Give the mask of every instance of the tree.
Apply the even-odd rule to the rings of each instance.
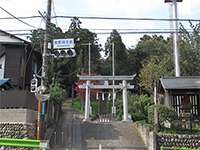
[[[143,65],[143,67],[140,72],[139,77],[139,82],[140,86],[144,88],[148,93],[152,95],[153,94],[154,84],[154,83],[158,82],[161,77],[163,76],[167,76],[171,75],[172,66],[168,61],[168,57],[163,57],[162,60],[162,62],[158,57],[154,56],[154,57],[152,56],[147,63]]]
[[[52,101],[57,104],[61,104],[64,100],[65,96],[65,91],[61,88],[59,84],[55,84],[51,86],[50,89],[50,99],[49,97],[50,101]]]
[[[170,57],[172,53],[171,52],[173,51],[169,48],[172,46],[169,45],[170,41],[169,39],[165,40],[162,36],[153,35],[153,36],[144,35],[137,44],[135,48],[131,49],[129,49],[129,62],[133,64],[130,66],[134,66],[130,69],[133,69],[137,74],[141,71],[139,70],[145,65],[143,64],[147,64],[147,63],[152,56],[156,56],[161,59],[162,59],[164,55],[168,55]]]
[[[200,74],[200,36],[200,24],[193,25],[191,21],[190,23],[189,21],[192,32],[186,30],[182,24],[181,25],[180,32],[181,30],[180,38],[181,36],[180,46],[180,50],[181,54],[180,57],[181,71],[181,75],[183,75],[188,76],[186,75],[193,76],[199,76]]]
[[[31,43],[35,49],[36,50],[37,50],[42,53],[43,49],[44,42],[44,38],[45,30],[40,28],[40,29],[33,30],[31,36],[29,38],[31,42]],[[57,27],[55,24],[51,23],[49,26],[51,26],[47,29],[49,29],[48,32],[48,42],[52,42],[52,40],[58,38],[62,38],[64,35],[61,29],[62,28]]]
[[[112,72],[111,66],[112,62],[112,44],[114,44],[115,58],[115,74],[120,75],[122,75],[133,74],[128,71],[128,54],[127,50],[123,42],[122,41],[120,34],[116,31],[118,30],[113,30],[110,35],[111,36],[107,38],[107,41],[105,45],[105,50],[104,50],[106,57],[107,55],[107,60],[106,64],[109,64],[106,67],[109,65],[110,67],[108,70],[109,70],[109,75],[111,75],[111,70]]]
[[[52,41],[53,39],[62,38],[73,38],[75,42],[75,50],[77,54],[76,57],[70,58],[61,58],[57,59],[53,58],[49,58],[48,64],[47,79],[48,77],[47,86],[48,86],[52,84],[59,83],[62,88],[66,89],[68,96],[72,95],[71,94],[72,86],[77,79],[77,74],[83,73],[84,72],[88,72],[88,46],[83,44],[91,42],[91,62],[92,72],[98,72],[99,67],[100,55],[100,51],[101,49],[99,44],[98,46],[98,40],[95,33],[90,32],[88,29],[85,29],[81,28],[81,21],[77,18],[73,18],[70,25],[68,30],[64,34],[60,28],[53,24],[51,24],[48,32],[49,34],[48,38],[49,37],[48,41]],[[35,45],[38,49],[43,47],[43,43],[44,31],[43,29],[33,30],[31,38],[30,39],[33,45]]]
[[[166,39],[165,39],[161,36],[154,35],[152,36],[144,35],[140,40],[134,49],[130,49],[129,52],[129,63],[130,61],[132,67],[130,68],[135,71],[138,76],[138,80],[140,87],[145,90],[148,94],[152,94],[153,92],[153,88],[154,82],[157,82],[160,78],[162,76],[167,75],[171,75],[172,73],[173,67],[172,58],[171,40],[170,38]]]
[[[77,68],[77,73],[87,73],[88,71],[88,56],[89,52],[88,51],[89,47],[88,43],[90,43],[91,53],[91,70],[93,73],[97,73],[98,71],[99,64],[100,58],[100,53],[101,49],[99,44],[98,43],[97,35],[94,33],[93,33],[87,29],[85,29],[81,28],[81,21],[77,18],[76,17],[71,20],[72,21],[67,32],[65,33],[65,37],[68,38],[74,38],[76,44],[75,48],[77,53],[76,62],[75,61]]]

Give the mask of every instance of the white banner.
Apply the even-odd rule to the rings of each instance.
[[[53,49],[57,49],[70,48],[74,48],[74,39],[54,39],[53,42]]]

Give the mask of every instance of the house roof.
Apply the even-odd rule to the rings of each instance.
[[[188,76],[186,77],[165,77],[160,79],[161,84],[163,88],[168,90],[173,89],[200,89],[200,76]]]
[[[6,90],[13,88],[13,86],[10,79],[8,78],[3,78],[5,79],[0,79],[0,88],[2,88]]]
[[[0,30],[0,44],[21,44],[19,45],[24,44],[29,44],[31,43],[18,37],[14,35],[9,33],[2,30]]]
[[[0,79],[0,86],[1,86],[8,82],[10,79],[6,78],[2,79]]]

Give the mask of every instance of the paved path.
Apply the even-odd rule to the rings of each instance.
[[[64,113],[60,121],[56,131],[54,134],[53,144],[54,146],[52,150],[89,150],[89,149],[93,150],[97,149],[108,150],[146,150],[146,149],[142,140],[137,131],[137,130],[132,123],[126,123],[114,121],[108,122],[102,122],[98,121],[90,122],[83,122],[79,113],[75,112],[71,109],[69,108],[65,108]]]

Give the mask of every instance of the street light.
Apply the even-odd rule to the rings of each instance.
[[[175,72],[175,76],[178,77],[180,76],[180,72],[179,59],[178,41],[178,26],[177,17],[178,19],[177,14],[177,2],[181,2],[184,0],[165,0],[165,3],[171,3],[172,11],[172,18],[169,19],[173,19],[173,23],[172,27],[173,29],[171,30],[176,31],[173,34],[173,46],[174,56]]]

